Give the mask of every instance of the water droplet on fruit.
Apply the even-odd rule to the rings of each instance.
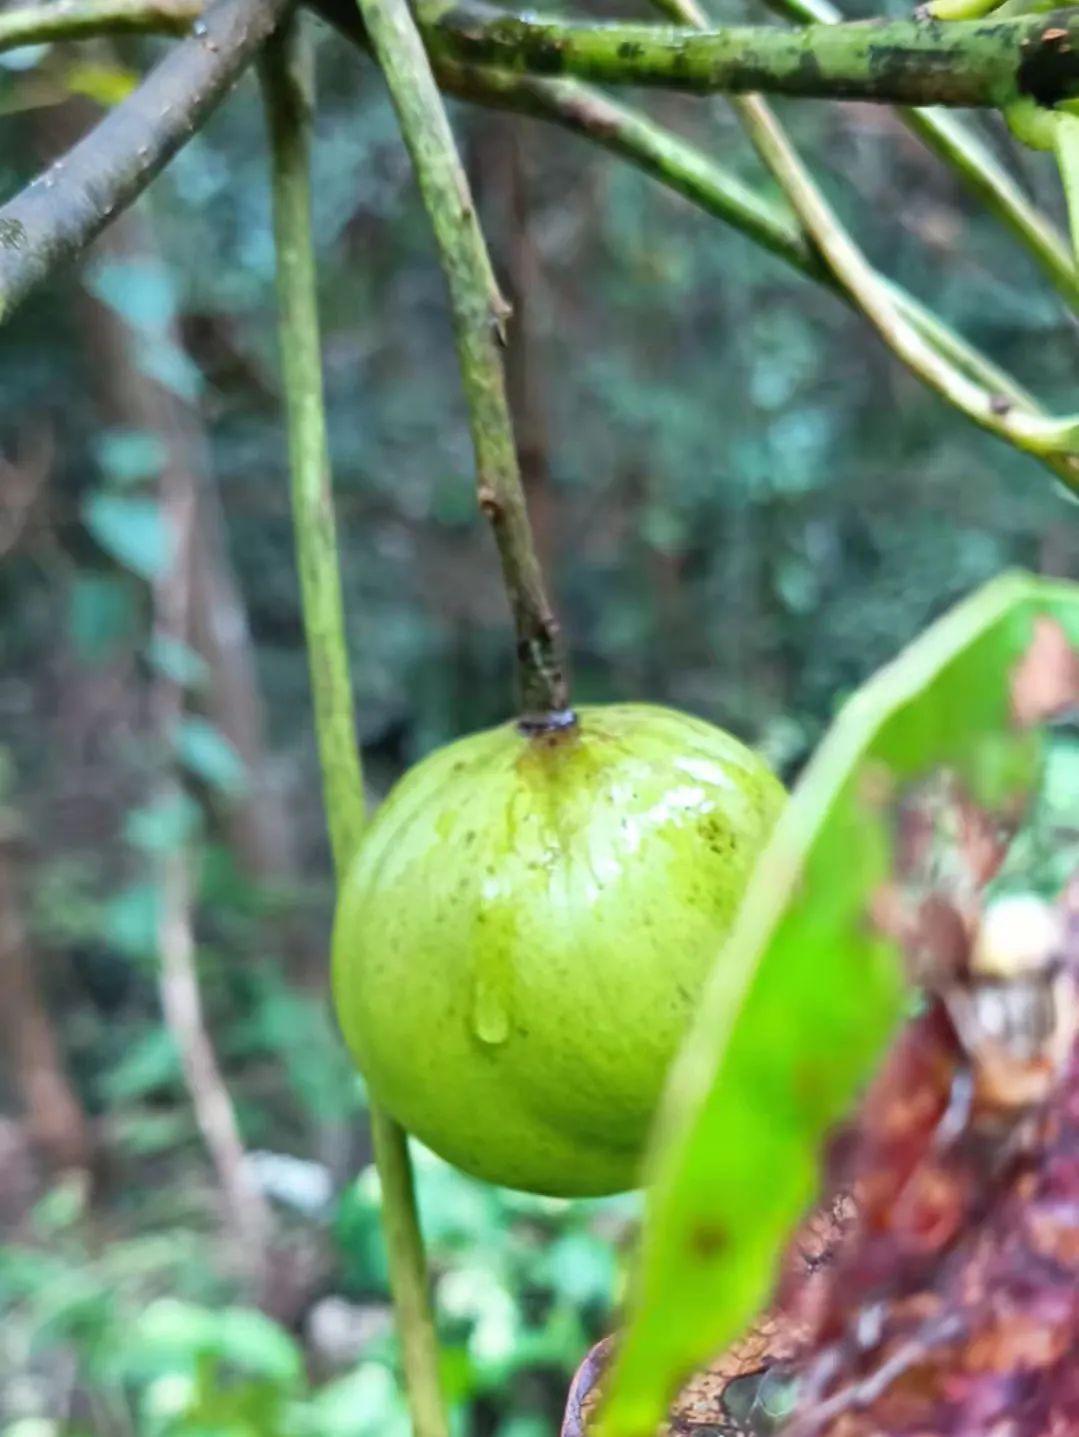
[[[500,984],[490,976],[480,973],[474,979],[472,1005],[472,1023],[474,1032],[481,1042],[495,1047],[505,1042],[509,1036],[510,1018],[508,1007]]]

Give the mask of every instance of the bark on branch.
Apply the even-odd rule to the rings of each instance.
[[[186,33],[203,8],[201,0],[47,0],[43,3],[12,7],[0,11],[0,48],[6,49],[24,45],[121,33]]]
[[[117,213],[131,203],[205,120],[285,11],[290,0],[216,0],[195,24],[190,37],[176,46],[125,102],[114,109],[60,161],[0,209],[0,321],[6,318],[28,291],[56,265],[81,251]]]
[[[911,105],[1000,106],[1026,95],[1047,106],[1079,94],[1079,17],[1073,9],[1003,21],[941,23],[917,20],[815,24],[796,31],[773,26],[728,26],[702,32],[679,27],[620,23],[582,23],[506,14],[477,0],[468,0],[429,14],[423,32],[432,55],[538,75],[570,75],[604,82],[656,86],[702,93],[758,92]]]

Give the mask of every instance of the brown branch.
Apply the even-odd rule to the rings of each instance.
[[[84,248],[117,214],[131,203],[200,126],[286,11],[290,0],[216,0],[195,24],[190,37],[176,46],[122,105],[112,111],[64,157],[0,209],[0,322],[7,317],[28,292],[58,265]]]

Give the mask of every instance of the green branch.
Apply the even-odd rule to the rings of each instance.
[[[89,38],[106,34],[141,33],[184,34],[203,9],[202,0],[48,0],[48,3],[0,9],[0,51],[25,45],[62,40]]]
[[[808,277],[828,287],[854,307],[859,307],[849,288],[835,275],[788,208],[755,192],[703,152],[637,112],[575,81],[538,79],[444,61],[437,66],[440,84],[459,97],[553,122],[614,152],[709,214],[728,223]],[[869,271],[879,294],[954,373],[961,382],[964,376],[981,390],[978,412],[990,411],[1005,427],[1011,414],[1047,422],[1052,434],[1069,433],[1069,423],[1052,420],[1023,386],[906,291],[875,271]],[[1052,472],[1073,488],[1077,480],[1071,459],[1057,455],[1038,455]],[[1013,435],[997,430],[998,436],[1015,443]]]
[[[828,263],[832,271],[896,356],[929,387],[979,426],[1047,462],[1072,489],[1079,490],[1079,415],[1056,418],[1038,414],[1016,405],[1001,394],[982,387],[957,370],[896,306],[892,296],[838,221],[774,117],[765,112],[757,116],[751,134],[760,155],[781,184],[805,230]]]
[[[920,379],[961,412],[1015,446],[1036,454],[1068,484],[1079,487],[1079,461],[1074,454],[1060,455],[1063,448],[1074,450],[1078,424],[1075,416],[1062,422],[1043,416],[1024,393],[1014,394],[994,383],[986,389],[979,374],[971,374],[965,351],[948,344],[951,332],[925,325],[898,289],[873,269],[852,237],[840,223],[777,117],[760,94],[732,96],[730,101],[745,130],[803,227],[845,297],[869,319],[891,351]],[[683,23],[703,31],[708,28],[707,16],[695,0],[656,0],[657,5]],[[1053,435],[1048,452],[1044,443],[1046,434]]]
[[[1050,219],[1034,206],[1012,176],[1004,169],[981,139],[957,116],[935,109],[900,109],[899,118],[934,153],[951,167],[988,209],[1013,233],[1072,308],[1079,310],[1079,273],[1066,240]],[[774,10],[803,24],[836,24],[843,21],[842,13],[828,0],[766,0]]]
[[[624,159],[707,212],[725,221],[802,273],[821,282],[828,282],[827,271],[788,209],[761,194],[699,150],[647,116],[578,81],[543,79],[440,59],[435,72],[442,89],[470,101],[551,121]]]
[[[476,0],[445,0],[421,26],[431,56],[543,75],[563,75],[700,92],[777,93],[806,97],[867,100],[893,104],[999,107],[1027,95],[1046,107],[1079,95],[1079,19],[1074,8],[1010,19],[942,23],[930,20],[843,22],[829,0],[769,0],[776,8],[808,23],[798,32],[771,26],[729,26],[700,31],[629,23],[593,24],[510,14]],[[182,33],[200,12],[195,0],[54,0],[0,12],[0,50],[36,41],[78,38],[127,31]],[[1048,240],[1042,224],[1021,216],[1022,198],[1002,172],[991,176],[992,160],[968,134],[972,157],[972,181],[977,174],[1018,225]],[[356,40],[364,33],[348,0],[308,0],[314,10]],[[912,120],[946,154],[957,150],[956,133],[931,115]]]
[[[458,352],[476,459],[479,504],[493,528],[516,629],[522,726],[529,728],[560,726],[571,720],[558,629],[534,547],[506,396],[500,346],[508,308],[500,296],[456,147],[424,47],[405,0],[359,0],[369,40],[382,67],[435,236],[450,293]]]
[[[332,854],[339,879],[345,876],[365,826],[364,792],[352,700],[325,417],[315,261],[310,228],[309,136],[310,102],[291,24],[288,32],[265,49],[261,71],[272,155],[275,246],[281,357],[287,410],[291,497],[303,615],[319,755]]]
[[[265,47],[261,70],[271,144],[281,348],[286,398],[292,502],[303,615],[328,826],[337,881],[342,882],[364,829],[365,807],[350,683],[335,521],[330,480],[316,295],[316,269],[312,243],[309,151],[311,115],[309,69],[292,24]],[[407,1391],[417,1437],[446,1437],[438,1372],[438,1354],[406,1134],[373,1104],[370,1116],[382,1196],[382,1219]]]
[[[1074,9],[1010,21],[941,23],[928,21],[815,24],[798,31],[771,26],[730,26],[704,32],[643,24],[591,24],[505,14],[476,0],[445,6],[425,27],[425,38],[433,55],[534,74],[572,76],[610,83],[659,86],[702,93],[766,92],[805,97],[849,99],[907,105],[1002,106],[1026,94],[1047,105],[1079,93],[1079,17]]]

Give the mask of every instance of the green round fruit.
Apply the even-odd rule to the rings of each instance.
[[[334,992],[340,1022],[373,1096],[395,1119],[448,1161],[491,1182],[553,1195],[595,1195],[632,1187],[667,1068],[693,1015],[703,981],[727,933],[750,872],[785,796],[781,785],[752,750],[706,722],[660,707],[632,704],[580,708],[575,728],[525,737],[514,723],[465,738],[431,754],[404,777],[375,816],[343,887],[334,934]]]

